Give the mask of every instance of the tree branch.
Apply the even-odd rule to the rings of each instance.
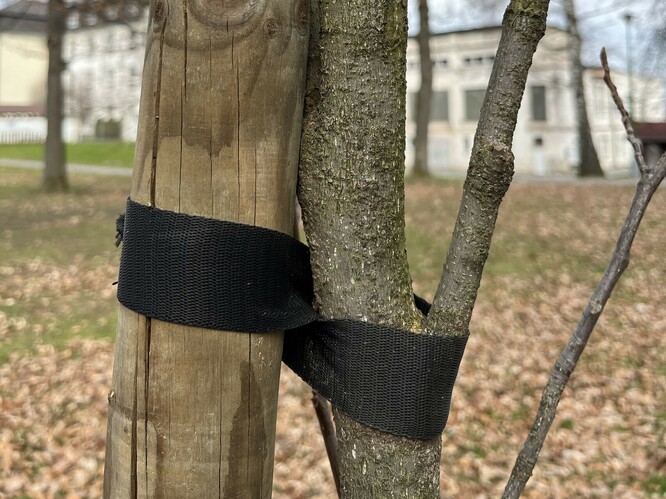
[[[317,417],[327,453],[338,497],[340,497],[340,478],[339,463],[337,451],[337,438],[335,433],[335,429],[328,401],[317,392],[312,389],[312,403]]]
[[[653,169],[641,168],[641,178],[638,183],[636,193],[608,265],[595,291],[589,301],[575,330],[567,342],[554,367],[544,390],[533,425],[515,463],[503,495],[506,499],[519,497],[531,475],[546,437],[554,419],[561,395],[585,347],[593,329],[613,290],[620,277],[629,264],[631,246],[643,216],[652,196],[666,175],[666,154],[664,154]],[[629,140],[636,140],[625,110],[617,91],[610,78],[610,73],[604,51],[602,51],[602,61],[605,73],[605,80],[622,115]],[[633,144],[639,163],[645,165],[640,149]]]
[[[317,417],[330,465],[338,497],[340,497],[340,479],[337,438],[330,407],[327,400],[315,390],[312,390],[312,395],[311,400]],[[300,208],[296,199],[296,208],[295,212],[293,230],[292,234],[295,239],[300,240]]]
[[[518,1],[512,0],[505,13],[502,34],[477,130],[457,220],[444,269],[432,307],[425,324],[425,329],[427,333],[450,336],[459,336],[467,333],[483,270],[488,254],[500,204],[512,180],[514,167],[511,149],[517,118],[525,87],[527,76],[537,44],[545,32],[549,0]]]
[[[641,174],[645,174],[649,169],[642,152],[640,141],[636,138],[630,118],[619,95],[617,88],[611,78],[605,47],[601,51],[600,57],[604,73],[604,79],[610,91],[612,97],[621,115],[623,124],[627,133],[627,138],[634,150],[634,154]]]

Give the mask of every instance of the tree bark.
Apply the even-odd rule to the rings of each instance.
[[[604,176],[592,137],[586,105],[583,76],[584,69],[581,58],[581,51],[582,43],[577,23],[573,0],[562,0],[567,20],[570,37],[570,54],[572,69],[572,83],[575,91],[577,127],[578,132],[579,156],[578,174],[582,177],[597,176]]]
[[[428,9],[427,0],[419,0],[419,6],[420,28],[418,36],[420,62],[421,82],[419,91],[417,95],[416,124],[416,129],[414,141],[414,156],[413,175],[422,177],[429,175],[428,160],[428,130],[430,119],[430,112],[432,91],[433,65],[430,52],[430,37]]]
[[[134,201],[164,209],[268,227],[291,235],[303,101],[308,25],[308,5],[300,0],[261,0],[218,3],[199,0],[156,0],[152,6],[142,89],[140,117],[131,196]],[[207,330],[152,320],[121,307],[108,421],[104,497],[271,497],[276,407],[282,346],[282,333],[253,334]]]
[[[62,137],[63,105],[64,100],[62,80],[62,73],[64,69],[64,63],[62,57],[62,49],[65,26],[65,8],[62,0],[48,0],[47,36],[48,54],[49,60],[47,82],[47,135],[45,149],[43,180],[43,187],[48,191],[66,191],[68,187],[66,168],[65,148]]]
[[[406,1],[386,0],[352,0],[343,3],[325,0],[313,6],[313,24],[308,63],[308,88],[302,140],[299,191],[306,233],[311,250],[316,306],[322,316],[330,318],[352,318],[417,331],[423,318],[414,305],[405,251],[404,220],[404,144],[406,20]],[[341,497],[434,497],[438,490],[440,440],[416,441],[384,434],[362,426],[335,410],[341,473]]]
[[[516,119],[533,53],[544,32],[548,0],[512,0],[505,16],[503,35],[482,114],[453,243],[433,310],[426,320],[415,310],[404,245],[403,158],[406,19],[406,3],[384,0],[353,0],[342,5],[332,0],[325,0],[315,5],[309,55],[307,99],[302,141],[299,196],[303,209],[306,235],[310,244],[317,307],[324,317],[351,318],[422,332],[426,325],[430,334],[466,334],[499,205],[513,174],[513,160],[510,150]],[[342,496],[356,498],[379,497],[438,497],[441,440],[417,441],[378,432],[353,421],[337,410],[336,417],[340,456]]]

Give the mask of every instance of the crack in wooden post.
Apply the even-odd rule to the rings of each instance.
[[[131,198],[136,202],[169,210],[257,225],[290,234],[292,227],[303,100],[307,39],[298,29],[284,29],[297,24],[298,0],[246,0],[221,8],[219,3],[200,0],[155,0],[148,38]],[[112,391],[117,394],[110,406],[104,497],[171,497],[267,497],[271,495],[276,412],[283,333],[252,334],[194,328],[148,319],[121,306]],[[262,25],[271,18],[272,36],[267,37]]]

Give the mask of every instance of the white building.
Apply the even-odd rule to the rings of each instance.
[[[136,140],[142,69],[145,51],[145,38],[148,10],[144,9],[142,14],[136,20],[126,23],[95,24],[95,20],[88,20],[69,17],[70,27],[65,36],[63,57],[68,64],[63,76],[65,90],[65,114],[79,119],[81,124],[80,138],[105,138],[132,141]]]
[[[136,139],[142,68],[145,51],[145,35],[148,13],[146,9],[141,17],[129,24],[103,24],[86,27],[85,20],[73,19],[65,40],[64,57],[68,64],[64,76],[66,92],[66,114],[81,121],[81,138],[118,138],[130,142]],[[477,121],[501,34],[500,26],[432,35],[431,50],[434,66],[429,149],[430,170],[436,174],[455,170],[464,171],[467,167]],[[535,54],[518,120],[513,147],[517,172],[542,174],[572,171],[577,162],[577,138],[574,89],[571,84],[571,69],[567,50],[568,34],[559,28],[549,27]],[[598,68],[588,68],[584,75],[589,117],[602,168],[610,175],[627,172],[632,168],[633,155],[617,112]],[[664,120],[664,81],[633,75],[633,117],[635,121],[656,122]],[[413,159],[414,112],[420,77],[417,39],[410,38],[407,51],[407,168]],[[614,71],[614,79],[626,103],[628,80],[626,75]]]
[[[431,120],[429,131],[429,168],[434,174],[467,169],[476,126],[501,34],[501,26],[439,34],[431,36],[431,55],[434,63]],[[568,33],[549,26],[534,57],[518,119],[513,148],[516,172],[543,174],[572,171],[577,162],[577,139],[574,89],[571,83],[571,68],[567,49]],[[584,74],[586,98],[593,137],[602,167],[608,175],[630,172],[633,162],[632,150],[626,140],[624,128],[604,82],[602,69],[588,68]],[[633,120],[651,122],[664,121],[664,81],[633,75]],[[413,160],[414,113],[417,93],[420,86],[420,71],[417,39],[409,38],[407,57],[407,168]],[[625,74],[614,72],[613,77],[626,104],[628,79]]]

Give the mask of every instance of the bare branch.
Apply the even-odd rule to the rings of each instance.
[[[640,171],[642,175],[648,174],[649,168],[644,158],[641,147],[641,143],[636,137],[630,118],[616,87],[611,78],[610,71],[605,46],[601,51],[600,57],[604,73],[604,80],[610,91],[612,97],[622,117],[623,124],[627,133],[627,138],[634,150],[634,154]]]
[[[499,207],[513,177],[514,163],[511,149],[517,118],[534,52],[545,31],[549,0],[526,2],[512,0],[506,10],[501,38],[477,129],[458,215],[442,276],[424,328],[426,332],[446,336],[458,336],[467,334],[485,263],[488,255]]]
[[[324,441],[338,497],[340,497],[340,477],[339,464],[337,450],[337,438],[329,404],[326,399],[313,389],[312,391],[312,403],[316,413],[320,428]]]
[[[311,400],[317,417],[330,465],[338,497],[340,497],[340,477],[337,438],[330,406],[327,400],[315,390],[312,390],[312,395]],[[295,212],[293,230],[292,234],[295,239],[300,240],[300,208],[296,198],[296,208]]]
[[[630,251],[635,235],[652,196],[666,175],[666,154],[664,154],[651,171],[642,169],[642,175],[630,208],[609,263],[595,291],[589,301],[575,330],[567,342],[554,367],[543,391],[537,414],[523,447],[515,463],[503,495],[506,499],[519,497],[534,469],[541,449],[554,419],[561,395],[611,294],[620,277],[629,264]],[[626,113],[607,72],[608,77],[606,81],[614,95],[624,121]],[[606,71],[608,66],[602,51],[602,60]],[[628,135],[634,135],[629,122]]]

